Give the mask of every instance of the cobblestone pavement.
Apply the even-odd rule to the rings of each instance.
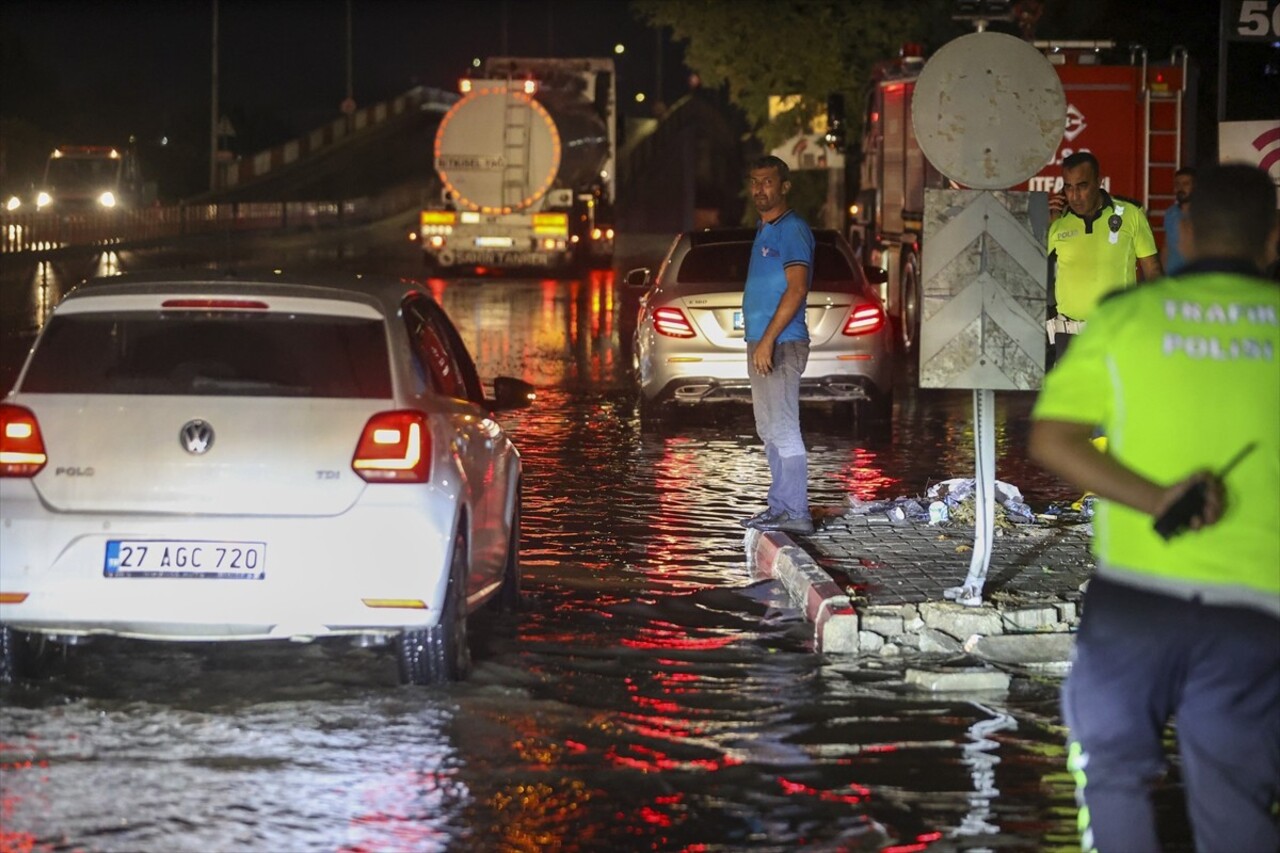
[[[858,514],[852,510],[842,515],[832,514],[821,519],[814,534],[793,539],[843,588],[855,605],[915,604],[943,600],[945,589],[961,585],[968,572],[974,541],[974,527],[953,520],[936,525],[908,521],[894,523],[883,513]],[[1048,599],[1079,600],[1081,586],[1095,566],[1089,549],[1092,525],[1036,522],[997,527],[983,598],[997,605]]]
[[[815,649],[825,653],[889,655],[940,653],[999,665],[1068,667],[1083,596],[1081,588],[1095,568],[1090,549],[1092,526],[1082,514],[1040,516],[1018,523],[998,511],[994,544],[981,601],[947,601],[946,590],[963,585],[973,553],[974,527],[957,517],[937,524],[869,509],[851,498],[849,507],[815,511],[816,532],[805,537],[748,530],[744,543],[754,576],[779,579],[815,629]],[[990,672],[950,672],[946,688],[935,685],[934,673],[923,673],[929,689],[990,689]]]

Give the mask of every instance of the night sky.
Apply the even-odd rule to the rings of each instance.
[[[11,0],[0,7],[0,118],[20,118],[48,135],[35,149],[59,142],[121,144],[134,135],[145,148],[167,137],[169,152],[207,152],[211,89],[212,0],[178,0],[127,2],[63,0]],[[357,106],[367,106],[421,85],[453,89],[474,58],[506,53],[516,55],[612,56],[615,43],[626,44],[627,52],[618,57],[620,102],[636,114],[649,111],[633,101],[636,91],[645,91],[650,105],[657,78],[658,35],[636,19],[625,0],[451,0],[353,0],[351,7],[352,89]],[[219,0],[219,106],[238,132],[231,145],[239,154],[259,150],[306,132],[336,117],[347,92],[347,3],[343,0]],[[683,94],[687,74],[680,63],[681,52],[666,43],[663,86],[670,101]],[[9,142],[8,172],[21,167],[22,145]]]

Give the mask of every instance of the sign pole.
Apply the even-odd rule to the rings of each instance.
[[[973,389],[974,416],[975,464],[975,538],[968,574],[962,586],[946,589],[943,597],[968,606],[982,605],[982,595],[993,549],[995,493],[995,442],[994,391],[990,389]]]
[[[912,124],[922,152],[942,174],[969,190],[926,189],[924,195],[923,298],[925,303],[920,341],[919,387],[965,387],[973,390],[975,458],[975,508],[974,543],[968,573],[961,586],[946,589],[944,597],[967,606],[980,606],[993,549],[995,512],[995,390],[1037,390],[1044,373],[1044,330],[1047,264],[1043,227],[1047,222],[1047,201],[1043,193],[1020,193],[1007,190],[1036,174],[1054,156],[1064,132],[1067,102],[1060,78],[1045,56],[1031,45],[1010,35],[981,31],[949,42],[925,65],[915,85],[911,105]]]

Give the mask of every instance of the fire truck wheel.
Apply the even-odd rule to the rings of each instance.
[[[919,260],[914,254],[909,254],[904,257],[900,273],[902,302],[900,314],[897,320],[900,349],[905,354],[914,354],[918,347],[921,328],[922,306],[922,294],[919,273]]]

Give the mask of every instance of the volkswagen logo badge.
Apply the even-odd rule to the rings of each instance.
[[[189,454],[200,455],[208,452],[214,441],[214,432],[212,426],[203,420],[196,419],[188,422],[181,429],[179,439],[181,445]]]

